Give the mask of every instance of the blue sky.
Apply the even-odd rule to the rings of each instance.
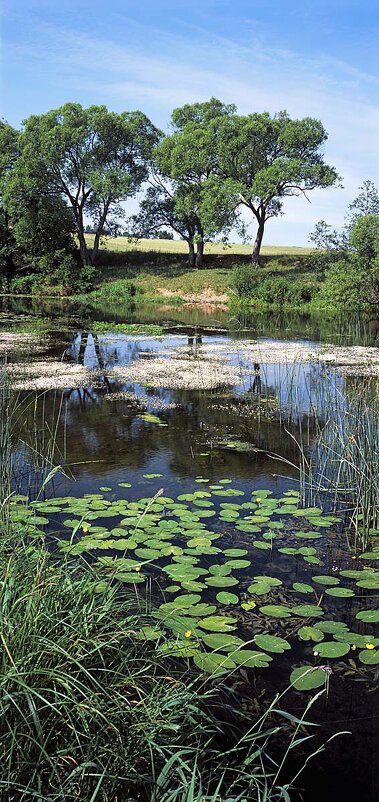
[[[41,113],[71,100],[87,105],[98,103],[116,111],[140,108],[158,125],[166,130],[172,108],[187,102],[207,99],[212,95],[236,104],[240,113],[287,110],[294,117],[313,116],[321,119],[330,136],[324,150],[327,161],[335,166],[343,179],[343,188],[310,193],[311,203],[299,198],[286,201],[284,217],[269,222],[265,237],[266,244],[305,244],[316,221],[322,218],[336,226],[342,225],[347,205],[357,193],[359,185],[369,177],[379,186],[378,148],[379,136],[379,6],[377,0],[302,0],[249,0],[107,0],[3,0],[1,32],[2,58],[1,93],[1,116],[17,127],[32,113]]]

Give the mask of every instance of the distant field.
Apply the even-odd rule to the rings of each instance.
[[[186,242],[179,240],[145,239],[135,240],[130,240],[125,237],[119,237],[115,238],[103,238],[101,245],[102,249],[106,249],[112,251],[137,251],[146,252],[150,251],[172,253],[187,253],[188,249]],[[232,244],[224,245],[221,243],[207,243],[205,247],[205,254],[226,255],[250,255],[252,248],[252,244]],[[268,246],[262,246],[261,252],[263,256],[271,256],[288,255],[299,256],[309,254],[312,250],[311,248],[291,246]],[[93,242],[93,235],[86,235],[86,240],[90,246]]]

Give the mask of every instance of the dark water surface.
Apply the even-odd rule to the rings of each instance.
[[[335,322],[268,315],[248,320],[234,317],[228,312],[163,307],[96,311],[64,303],[47,306],[42,319],[48,320],[53,339],[48,355],[73,363],[79,362],[96,371],[94,387],[46,391],[33,401],[25,404],[15,430],[15,467],[24,490],[34,490],[33,480],[23,461],[31,459],[32,431],[47,438],[46,423],[56,432],[54,462],[64,465],[65,475],[57,474],[48,488],[48,495],[80,497],[86,493],[96,493],[105,485],[109,501],[122,497],[132,500],[152,496],[162,488],[165,496],[173,497],[206,487],[194,481],[203,476],[216,485],[222,477],[233,479],[233,488],[244,492],[247,500],[253,490],[268,489],[277,497],[298,486],[299,449],[296,442],[302,436],[311,448],[316,425],[314,410],[316,401],[320,420],[328,414],[327,401],[332,391],[349,392],[349,383],[314,362],[293,367],[264,364],[259,365],[260,386],[257,391],[257,370],[238,350],[238,342],[259,337],[264,341],[300,341],[310,344],[320,342],[378,345],[376,322]],[[321,724],[319,743],[342,729],[352,731],[331,743],[322,757],[316,758],[300,780],[306,802],[373,801],[379,798],[377,725],[379,716],[378,675],[349,672],[349,655],[343,662],[330,660],[331,675],[329,690],[307,717]],[[169,359],[177,348],[193,356],[209,345],[228,349],[230,364],[247,366],[251,372],[236,386],[199,391],[161,388],[107,378],[108,369],[151,357],[157,350]],[[267,671],[253,670],[251,686],[241,688],[242,696],[265,692],[267,699],[286,687],[292,666],[304,659],[301,645],[280,656]],[[286,582],[307,581],[309,566],[275,551],[256,552],[253,559],[252,575],[275,573],[286,578]],[[118,322],[164,323],[170,331],[163,337],[93,334],[91,326],[94,319]],[[327,573],[352,564],[344,547],[346,540],[337,533],[324,536],[319,550],[323,567],[312,566],[311,573]],[[4,303],[0,319],[1,329],[40,318],[44,310],[22,298]],[[354,623],[356,600],[328,598],[328,615]],[[292,693],[292,707],[297,713],[305,707],[307,694]],[[165,425],[159,426],[140,417],[146,411],[158,416]],[[248,537],[235,531],[233,546],[245,545]],[[245,451],[232,450],[229,444],[238,441],[247,445]],[[256,400],[266,399],[264,413]],[[123,481],[131,484],[130,490],[119,486]],[[161,474],[150,480],[145,474]],[[120,397],[125,392],[134,396]]]

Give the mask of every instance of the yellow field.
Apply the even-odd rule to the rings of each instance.
[[[103,238],[101,248],[113,251],[126,251],[135,250],[143,252],[154,251],[170,253],[187,253],[188,249],[186,241],[176,240],[148,239],[130,240],[126,237],[108,238]],[[224,245],[221,243],[207,243],[205,246],[205,253],[217,255],[247,255],[251,254],[252,244],[232,244]],[[309,254],[312,250],[311,248],[291,246],[272,246],[268,245],[261,248],[261,254],[268,256],[291,255],[298,256]],[[91,246],[94,238],[93,235],[86,235],[87,242]]]

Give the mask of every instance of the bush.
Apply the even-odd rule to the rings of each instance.
[[[239,297],[244,298],[252,298],[261,279],[261,278],[256,267],[250,264],[241,264],[235,269],[232,282],[233,286]]]
[[[300,278],[293,280],[276,273],[265,275],[254,267],[244,265],[237,268],[234,275],[234,286],[240,298],[249,300],[266,305],[280,305],[295,306],[310,302],[315,296],[319,288],[316,278],[310,277],[306,279]]]
[[[373,300],[373,286],[371,277],[360,261],[355,258],[348,260],[341,260],[330,267],[326,274],[325,281],[322,286],[316,300],[317,307],[344,307],[353,311],[361,309],[370,304]]]

